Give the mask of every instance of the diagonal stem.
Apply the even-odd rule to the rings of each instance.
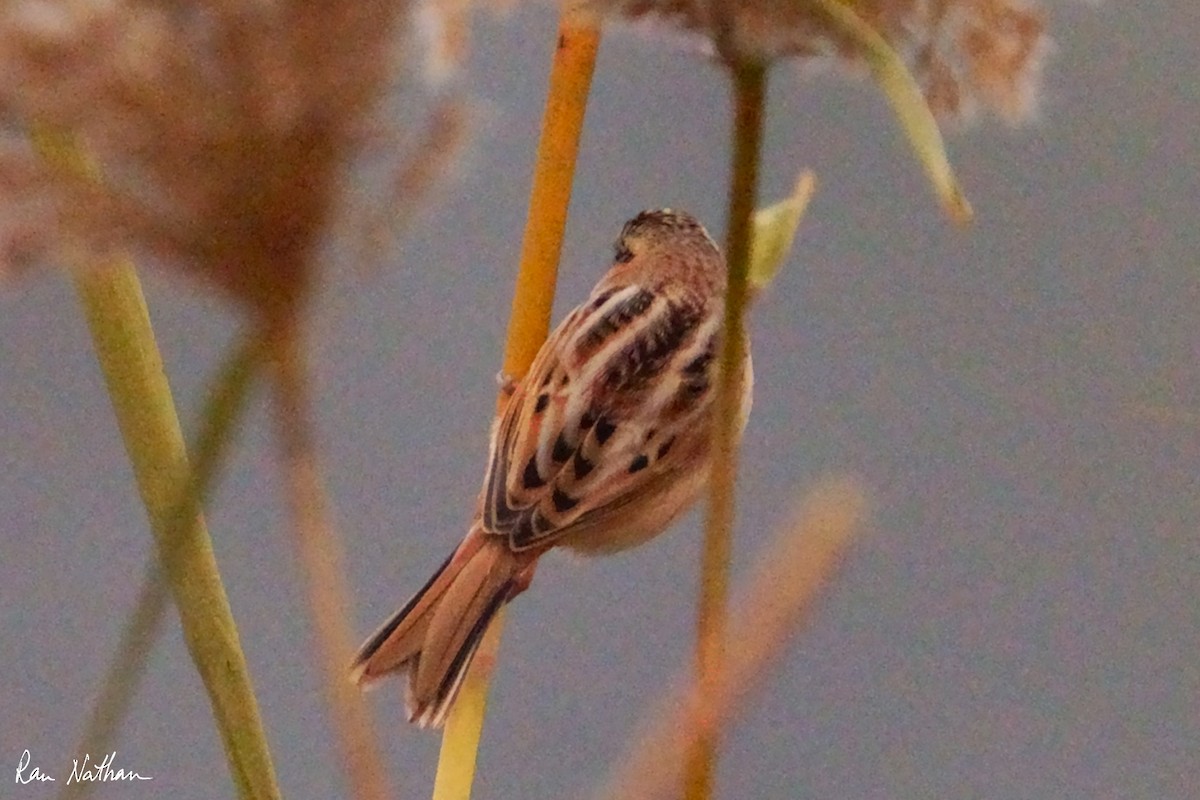
[[[116,417],[163,566],[163,570],[178,609],[185,643],[208,694],[235,787],[242,800],[272,800],[280,795],[249,672],[203,517],[195,505],[178,512],[175,507],[189,474],[182,433],[136,271],[130,261],[121,257],[102,264],[80,263],[77,288]],[[75,178],[99,182],[101,173],[69,134],[34,125],[31,137],[36,150],[48,164]],[[177,513],[187,516],[172,536],[171,518]]]
[[[560,20],[531,187],[530,200],[514,292],[504,358],[504,373],[519,379],[528,369],[549,332],[558,267],[588,97],[600,40],[599,23],[588,15],[567,9]]]
[[[202,516],[197,506],[187,504],[186,524],[171,525],[180,490],[189,476],[181,433],[137,278],[132,266],[124,262],[80,275],[77,282],[92,336],[143,501],[149,513],[164,573],[179,611],[185,642],[206,688],[239,798],[276,798],[280,796],[247,665]]]
[[[206,504],[219,473],[229,444],[234,440],[238,424],[246,408],[252,382],[260,364],[258,341],[249,338],[234,348],[214,381],[201,418],[201,429],[192,451],[195,457],[191,473],[168,514],[165,537],[173,550],[180,538],[180,532]],[[114,657],[103,682],[100,694],[86,722],[77,752],[108,753],[130,705],[161,629],[169,597],[160,557],[156,555],[149,560],[134,612],[124,626]],[[70,782],[59,793],[59,800],[79,800],[90,795],[97,788],[94,782]],[[86,297],[88,289],[81,281],[80,292]]]

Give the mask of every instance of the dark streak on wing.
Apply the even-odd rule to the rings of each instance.
[[[710,373],[716,350],[716,333],[708,339],[702,352],[682,368],[679,387],[675,395],[664,410],[664,416],[668,419],[674,419],[690,411],[708,391],[710,383]]]
[[[609,421],[605,417],[600,417],[595,424],[595,434],[597,442],[601,445],[605,444],[615,431],[617,426]]]
[[[665,457],[674,443],[675,437],[673,436],[659,446],[656,456],[656,460],[659,460]]]
[[[555,510],[560,513],[564,513],[572,509],[579,503],[578,499],[572,497],[561,490],[557,488],[553,491],[552,500]]]
[[[508,505],[507,490],[507,482],[510,465],[510,454],[504,444],[508,440],[512,427],[520,415],[517,406],[511,403],[501,423],[501,429],[497,433],[497,445],[488,474],[483,509],[483,527],[486,532],[503,532],[512,525],[518,516],[518,512]]]
[[[485,495],[485,501],[483,505],[483,527],[488,530],[495,530],[497,526],[496,504],[500,501],[497,490],[497,485],[501,478],[500,466],[504,458],[500,444],[501,440],[499,430],[497,436],[497,443],[490,462],[486,478]]]
[[[493,531],[500,531],[509,525],[516,517],[516,512],[508,506],[505,489],[502,478],[495,478],[496,485],[491,494],[491,502],[486,505],[485,514],[485,529]],[[505,458],[502,464],[506,467],[507,459]],[[503,474],[498,467],[497,474]]]
[[[653,304],[656,295],[645,289],[639,289],[606,312],[587,330],[581,334],[573,357],[582,362],[602,347],[607,340],[624,328],[631,322],[646,313]]]
[[[554,531],[554,524],[548,520],[534,507],[526,511],[519,522],[509,534],[509,545],[515,552],[525,549],[541,540]]]
[[[553,446],[551,455],[554,462],[559,463],[563,463],[571,456],[575,449],[568,442],[561,431],[557,437]]]
[[[604,374],[604,382],[607,388],[614,390],[636,388],[643,386],[661,373],[702,319],[702,310],[693,304],[670,303],[662,314],[616,356]]]
[[[595,311],[605,304],[613,295],[617,290],[615,288],[604,291],[594,299],[590,305],[590,310]]]
[[[712,360],[715,356],[716,338],[715,333],[707,342],[703,351],[685,366],[682,371],[687,375],[692,376],[705,376]]]
[[[537,467],[537,461],[536,456],[530,458],[523,473],[522,480],[523,485],[527,490],[540,488],[546,484],[545,479],[541,477]]]

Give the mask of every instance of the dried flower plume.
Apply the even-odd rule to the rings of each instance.
[[[825,0],[848,7],[902,54],[922,88],[933,112],[943,119],[968,119],[982,106],[1013,122],[1024,119],[1034,109],[1041,62],[1048,44],[1041,12],[1028,0]],[[863,59],[862,47],[833,22],[817,0],[588,0],[587,6],[603,16],[682,33],[708,53],[730,61],[740,59],[765,61],[788,57],[817,65],[832,60],[859,70]]]
[[[124,248],[181,268],[266,315],[292,311],[311,289],[318,246],[340,198],[342,172],[366,144],[380,140],[377,105],[394,74],[408,11],[403,1],[263,0],[259,2],[138,0],[17,0],[0,9],[0,188],[0,271],[35,261]],[[94,169],[70,170],[40,161],[31,149],[28,137],[37,132],[70,136],[90,158]]]

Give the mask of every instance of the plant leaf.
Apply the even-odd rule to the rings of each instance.
[[[782,201],[758,210],[754,215],[748,280],[752,291],[756,292],[766,288],[773,280],[789,254],[800,222],[816,186],[816,180],[812,171],[805,171],[799,177],[792,195]]]
[[[889,45],[882,35],[861,18],[845,0],[813,0],[815,4],[847,35],[860,45],[871,72],[890,103],[945,210],[956,223],[965,224],[971,221],[973,212],[953,172],[938,125],[915,79],[895,50]]]

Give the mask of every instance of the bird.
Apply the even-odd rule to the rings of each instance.
[[[558,546],[586,555],[610,554],[641,544],[663,531],[696,500],[709,478],[719,349],[725,302],[726,268],[724,256],[702,224],[685,211],[645,210],[625,223],[614,246],[612,265],[584,302],[572,310],[545,341],[524,378],[506,383],[507,402],[493,423],[483,484],[466,537],[422,588],[364,642],[351,664],[350,679],[361,686],[393,673],[407,673],[407,716],[418,727],[440,727],[447,717],[483,635],[498,610],[529,587],[540,556]],[[751,406],[753,371],[748,342],[740,355],[738,431],[744,429]]]

